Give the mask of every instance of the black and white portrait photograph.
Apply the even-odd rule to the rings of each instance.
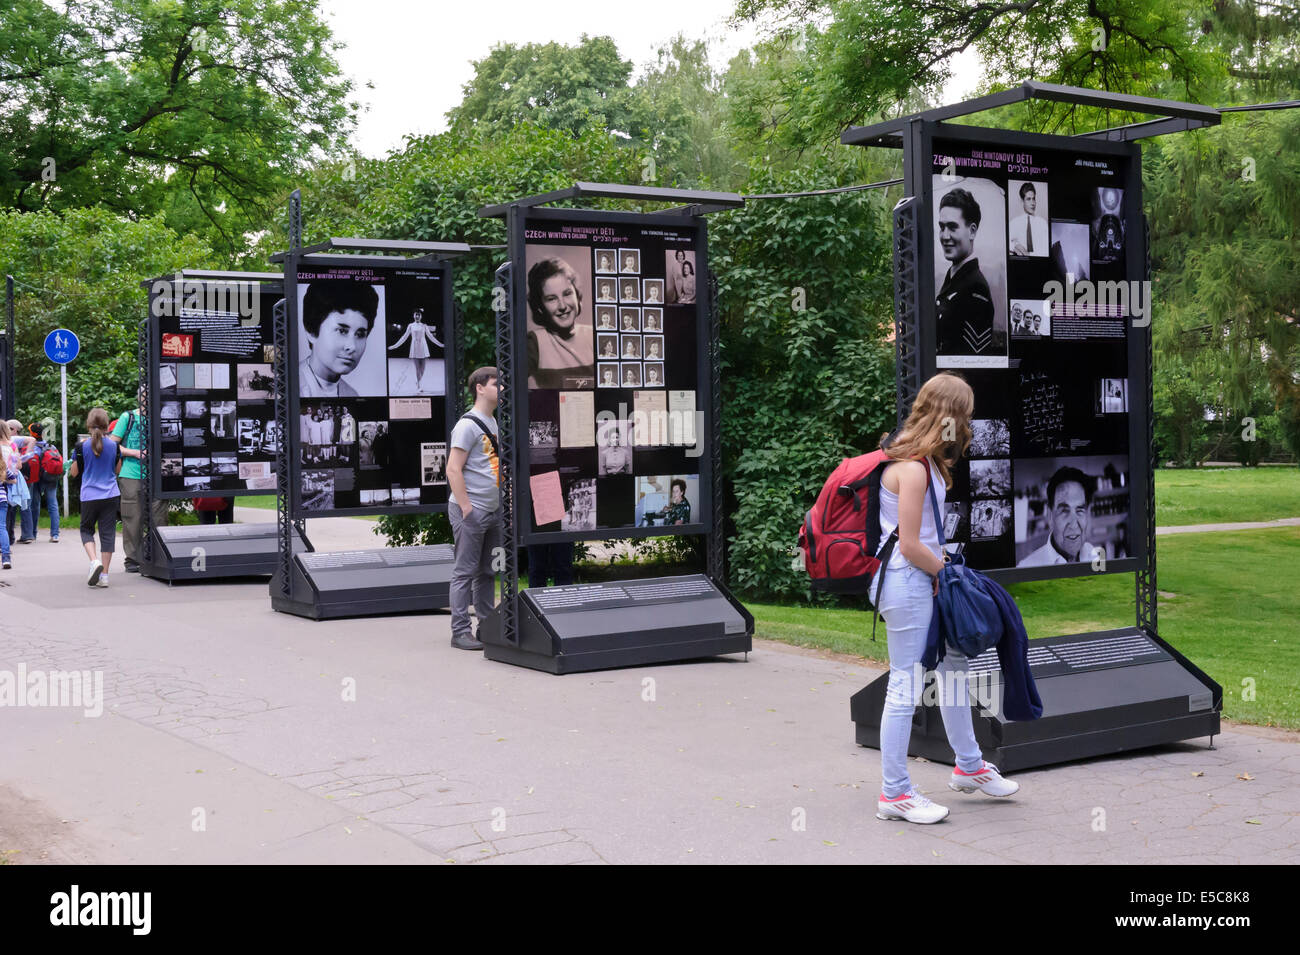
[[[619,299],[621,303],[638,303],[641,301],[640,290],[640,282],[636,279],[621,278],[619,281]]]
[[[968,457],[975,458],[1005,457],[1010,454],[1010,422],[1006,419],[975,419],[971,421],[972,439],[968,452]]]
[[[642,282],[643,287],[642,296],[642,301],[647,304],[652,305],[661,305],[665,303],[664,292],[665,279],[644,279]]]
[[[583,247],[528,245],[526,250],[527,268],[526,286],[528,307],[527,340],[529,388],[576,389],[593,387],[595,382],[595,337],[592,312],[584,300],[584,289],[591,289],[590,256]]]
[[[1128,412],[1127,379],[1119,378],[1103,378],[1096,381],[1097,414],[1116,414]]]
[[[615,303],[618,301],[617,290],[617,280],[612,278],[608,279],[601,278],[596,283],[596,302]]]
[[[643,331],[648,332],[659,333],[663,333],[663,310],[660,308],[643,308],[642,313]]]
[[[619,312],[620,317],[619,332],[624,333],[639,332],[641,317],[639,308],[620,308]]]
[[[665,254],[665,302],[669,304],[694,304],[696,300],[696,254],[693,250],[680,249],[669,249]]]
[[[1011,493],[1011,462],[1007,458],[997,460],[974,460],[969,463],[971,498],[1009,497]]]
[[[648,361],[658,361],[660,362],[664,360],[664,340],[662,335],[644,335],[643,342],[644,353],[643,360]]]
[[[612,361],[607,363],[598,363],[598,380],[597,385],[601,388],[616,388],[621,386],[619,378],[619,367],[617,362]]]
[[[598,476],[632,475],[632,451],[629,434],[631,429],[627,420],[612,419],[598,422],[596,436],[598,452]]]
[[[1048,186],[1046,182],[1039,182],[1011,179],[1007,188],[1008,214],[1008,246],[1011,256],[1044,257],[1048,255],[1050,247],[1049,230]]]
[[[629,388],[639,388],[641,385],[641,367],[639,363],[623,363],[621,366],[621,381],[622,387]]]
[[[618,343],[619,336],[615,333],[605,334],[597,333],[597,356],[598,360],[617,360],[619,356]]]
[[[1005,193],[1001,186],[991,180],[961,176],[954,182],[939,174],[933,177],[934,202],[935,270],[937,341],[937,368],[981,367],[1008,368],[1007,282],[1006,275]]]
[[[272,365],[259,363],[257,364],[239,364],[236,371],[237,389],[237,397],[241,400],[269,400],[274,395],[274,373]]]
[[[384,285],[349,276],[347,269],[337,269],[335,277],[303,279],[298,284],[298,312],[299,396],[306,398],[380,396],[387,394],[387,370],[383,335],[375,335],[379,340],[371,348],[371,335],[377,329],[383,330],[386,320]]]
[[[620,348],[619,359],[625,361],[639,361],[641,358],[641,336],[636,334],[626,334],[620,336]]]
[[[1039,338],[1051,336],[1051,311],[1052,303],[1050,299],[1011,299],[1010,304],[1011,326],[1012,337],[1021,338]]]
[[[1045,566],[1073,563],[1090,563],[1099,558],[1112,559],[1129,556],[1129,516],[1130,486],[1127,455],[1096,455],[1016,460],[1015,519],[1016,562],[1018,567]]]
[[[596,249],[594,252],[596,261],[595,270],[596,273],[617,273],[617,252],[613,249]]]
[[[664,386],[664,377],[663,364],[656,362],[644,362],[644,368],[645,380],[642,386],[648,388],[656,388]]]
[[[597,306],[595,311],[596,319],[596,332],[609,331],[617,331],[617,308],[613,306]]]
[[[1112,187],[1098,187],[1091,192],[1093,218],[1091,222],[1091,233],[1093,245],[1092,259],[1100,264],[1110,264],[1122,260],[1125,246],[1125,225],[1123,213],[1123,189]]]
[[[622,274],[639,274],[641,271],[640,260],[640,251],[636,249],[623,249],[618,252],[619,260],[619,272]]]

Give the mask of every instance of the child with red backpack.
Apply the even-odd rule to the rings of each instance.
[[[24,454],[23,475],[31,495],[31,506],[22,511],[22,536],[18,543],[23,544],[36,540],[41,506],[43,500],[50,514],[51,542],[59,542],[59,529],[58,483],[64,472],[64,458],[56,446],[43,440],[43,426],[33,422],[28,429],[34,441],[32,448]]]

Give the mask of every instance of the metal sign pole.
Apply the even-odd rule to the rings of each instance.
[[[62,449],[63,457],[66,463],[68,452],[68,444],[67,439],[68,427],[67,404],[67,383],[66,364],[60,364],[61,388],[62,430]],[[69,511],[69,484],[66,467],[63,476],[63,512],[65,516]]]

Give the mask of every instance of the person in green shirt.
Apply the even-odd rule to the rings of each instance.
[[[125,555],[125,570],[129,573],[139,573],[139,559],[142,552],[143,526],[142,493],[147,471],[144,466],[144,408],[147,403],[147,391],[142,385],[137,394],[138,408],[121,413],[111,436],[121,444],[124,460],[118,480],[121,497],[121,514]],[[166,526],[168,509],[166,500],[151,499],[150,510],[153,526],[158,527]]]

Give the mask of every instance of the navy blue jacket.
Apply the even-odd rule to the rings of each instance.
[[[1042,716],[1042,705],[1027,659],[1028,639],[1021,615],[1011,595],[1004,588],[989,580],[989,590],[1001,613],[1004,631],[996,646],[1003,683],[1002,710],[1007,719],[1013,721],[1033,720]],[[936,597],[922,663],[927,670],[934,669],[945,656],[946,644],[941,635],[938,602]]]

